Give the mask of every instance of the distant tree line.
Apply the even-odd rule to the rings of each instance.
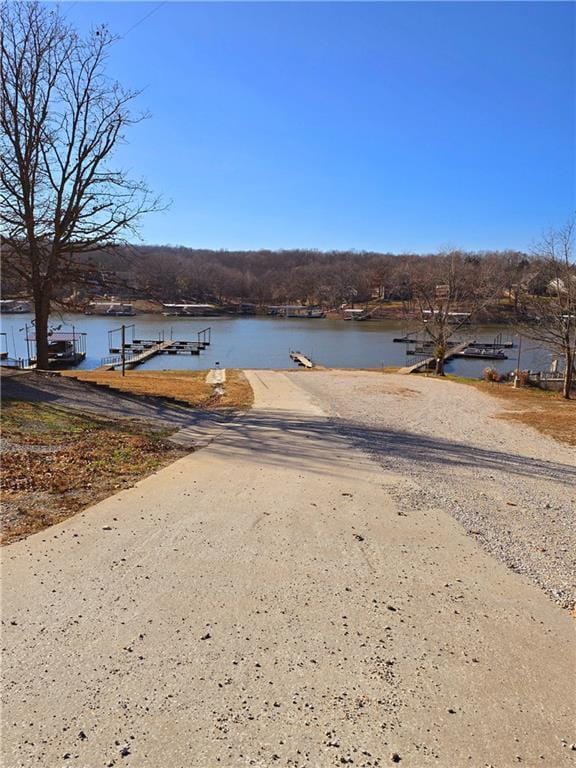
[[[163,302],[208,302],[226,306],[253,303],[261,306],[286,303],[319,304],[328,309],[354,305],[386,310],[395,302],[395,310],[420,322],[423,333],[433,342],[440,375],[443,371],[443,357],[449,342],[461,326],[453,320],[454,312],[468,313],[473,321],[490,320],[511,322],[526,335],[550,347],[564,363],[566,397],[570,396],[576,352],[576,268],[572,254],[574,223],[547,234],[531,254],[515,251],[453,251],[425,255],[343,251],[323,252],[311,250],[219,251],[166,246],[124,246],[83,256],[78,281],[55,279],[54,302],[64,307],[80,309],[92,298],[105,295],[128,299],[145,299]],[[13,254],[1,272],[4,296],[26,293],[30,286],[18,271],[12,270]]]
[[[320,304],[329,308],[352,303],[364,303],[376,300],[415,302],[418,287],[441,279],[442,265],[447,257],[445,253],[424,255],[345,251],[287,250],[221,251],[168,246],[138,245],[97,252],[86,257],[82,280],[74,286],[62,284],[59,298],[63,299],[72,294],[82,297],[110,293],[127,298],[149,298],[161,301],[197,301],[218,303],[249,302],[261,305],[280,303]],[[522,286],[529,283],[532,291],[543,293],[546,288],[537,259],[519,251],[495,251],[475,252],[453,251],[451,258],[457,254],[464,280],[475,286],[482,285],[491,294],[495,286],[500,286],[512,299],[520,295]],[[1,275],[5,294],[26,291],[26,285],[7,264]]]

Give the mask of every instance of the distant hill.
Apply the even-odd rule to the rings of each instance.
[[[318,303],[335,308],[343,303],[364,303],[378,301],[402,301],[410,298],[412,284],[425,276],[432,264],[443,256],[436,254],[398,254],[373,252],[298,250],[266,250],[232,251],[197,249],[159,245],[128,245],[106,252],[98,252],[84,258],[85,273],[83,282],[76,288],[79,299],[110,293],[123,298],[152,299],[158,301],[194,301],[222,303],[251,302],[258,304],[291,303]],[[491,270],[502,285],[510,287],[521,282],[525,276],[534,272],[534,266],[526,254],[514,251],[462,253],[472,272],[475,264]],[[26,287],[16,275],[3,270],[2,285],[4,295],[26,292]]]

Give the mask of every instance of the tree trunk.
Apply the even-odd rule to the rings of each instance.
[[[444,376],[444,366],[446,349],[444,344],[439,344],[436,348],[436,355],[435,374],[439,376]]]
[[[39,289],[35,295],[35,327],[36,349],[36,368],[39,370],[48,370],[49,366],[48,359],[48,325],[50,305],[49,297],[45,291]]]
[[[571,395],[572,382],[573,378],[573,366],[574,362],[571,353],[567,353],[565,357],[565,368],[563,386],[563,397],[566,399],[570,399]]]

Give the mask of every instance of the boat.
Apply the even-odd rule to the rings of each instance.
[[[297,305],[275,305],[267,307],[267,315],[289,318],[320,319],[324,318],[326,313],[322,308],[317,306]]]
[[[52,332],[49,336],[48,347],[48,362],[50,367],[57,368],[73,367],[81,363],[86,357],[86,333],[75,332],[71,333],[56,333]],[[30,357],[29,362],[29,367],[35,367],[37,363],[36,357]],[[36,342],[35,334],[27,336],[27,342]]]
[[[461,325],[468,324],[470,321],[471,313],[465,312],[447,312],[444,316],[439,309],[432,310],[423,310],[422,314],[424,317],[424,322],[427,322],[435,317],[442,315],[444,318],[447,324],[454,325]]]
[[[221,314],[220,308],[214,304],[200,303],[164,303],[162,315],[167,316],[200,317],[203,316],[217,316]]]
[[[343,309],[343,319],[346,321],[362,319],[366,319],[363,317],[366,313],[364,309],[355,309],[349,308],[347,309]]]
[[[470,358],[492,360],[504,360],[509,358],[502,350],[474,347],[468,347],[454,356],[465,358]]]
[[[0,302],[0,314],[23,314],[31,312],[31,302],[27,300],[17,299],[2,299]]]
[[[325,312],[320,308],[311,308],[302,316],[312,319],[320,319],[325,317]]]

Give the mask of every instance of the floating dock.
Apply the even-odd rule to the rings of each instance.
[[[468,359],[502,360],[508,359],[508,357],[502,349],[495,349],[491,346],[478,346],[474,345],[469,347],[453,356]]]
[[[505,340],[500,332],[491,342],[468,339],[464,341],[455,339],[448,343],[444,363],[454,358],[465,359],[504,360],[509,359],[504,350],[514,348],[514,343],[511,339]],[[406,356],[420,356],[419,360],[413,364],[400,369],[400,373],[411,373],[432,368],[436,361],[434,350],[435,343],[429,336],[424,338],[416,332],[407,332],[404,336],[394,338],[392,342],[405,343],[407,347]]]
[[[429,369],[435,364],[436,360],[435,356],[432,355],[421,360],[410,366],[403,367],[398,372],[402,374],[409,374]],[[471,345],[471,341],[466,341],[449,349],[444,356],[444,363],[448,362],[451,358],[458,356]]]
[[[124,362],[121,353],[102,359],[101,369],[108,370],[114,370],[124,364],[125,369],[131,369],[145,362],[155,356],[169,350],[170,342],[157,342],[148,345],[140,351],[129,350],[124,356]]]
[[[501,336],[498,336],[493,342],[480,342],[475,340],[469,341],[469,346],[480,349],[498,350],[514,348],[514,342],[509,340],[505,341],[501,340]],[[422,347],[433,346],[433,342],[429,339],[419,340],[416,334],[393,338],[393,343],[415,344]]]
[[[194,355],[199,355],[201,351],[211,344],[211,327],[198,331],[196,341],[184,340],[164,339],[162,333],[157,340],[137,339],[132,338],[130,342],[124,342],[123,351],[121,346],[114,346],[109,340],[109,351],[114,354],[102,358],[100,369],[113,370],[123,367],[128,370],[142,364],[160,354],[179,355],[183,354]],[[121,328],[109,332],[109,338],[112,339],[114,334]]]
[[[314,364],[310,358],[298,351],[290,351],[290,358],[300,366],[307,368],[313,368]]]

